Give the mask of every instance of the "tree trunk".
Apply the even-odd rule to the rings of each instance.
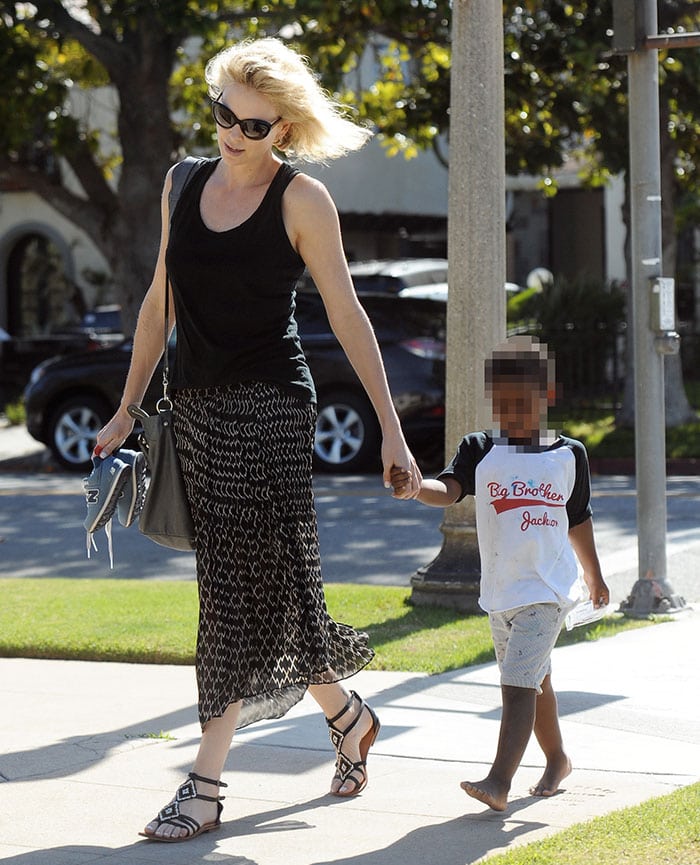
[[[153,38],[153,44],[144,46],[149,59],[137,68],[131,68],[117,84],[120,100],[118,123],[123,159],[118,188],[119,207],[113,222],[113,242],[109,260],[112,267],[118,301],[121,305],[125,331],[132,332],[142,299],[151,281],[158,253],[161,225],[160,198],[165,175],[174,158],[174,139],[168,111],[169,103],[167,89],[171,58],[162,44]]]
[[[174,155],[174,138],[169,112],[168,85],[174,57],[173,40],[150,27],[142,26],[129,54],[138,61],[121,65],[113,74],[119,97],[118,129],[123,159],[118,184],[118,207],[112,222],[111,249],[106,253],[113,272],[117,299],[121,306],[125,333],[133,332],[140,304],[151,281],[158,252],[161,225],[160,202],[163,181]]]
[[[634,389],[634,351],[632,327],[632,295],[631,272],[631,218],[629,172],[626,172],[622,210],[622,219],[625,231],[624,251],[627,277],[626,284],[627,295],[626,308],[627,326],[625,344],[625,377],[622,401],[615,420],[617,426],[634,428],[635,412]]]
[[[662,243],[663,273],[674,278],[676,274],[677,236],[675,218],[675,164],[677,153],[675,142],[668,133],[668,105],[661,104],[661,183],[662,205]],[[665,413],[666,427],[674,427],[697,420],[697,415],[688,401],[684,386],[680,354],[666,356],[664,361]]]
[[[677,240],[675,221],[675,184],[674,177],[675,145],[667,131],[667,109],[662,105],[661,132],[661,168],[663,273],[675,277]],[[666,356],[664,360],[664,395],[666,427],[674,427],[697,420],[697,415],[688,401],[683,382],[681,359],[679,354]],[[616,423],[620,426],[632,427],[634,423],[634,361],[632,340],[631,297],[631,284],[628,276],[627,326],[626,354],[625,358],[626,376],[621,406],[616,416]],[[629,199],[629,178],[626,176],[623,210],[623,220],[626,232],[625,253],[628,275],[631,273],[630,247],[630,233],[631,219]]]

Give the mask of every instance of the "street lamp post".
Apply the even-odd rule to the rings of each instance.
[[[666,543],[667,520],[666,493],[664,355],[677,352],[679,341],[675,328],[673,280],[662,277],[662,242],[658,70],[658,55],[653,40],[657,30],[656,0],[616,0],[614,7],[614,47],[628,56],[631,223],[631,263],[634,370],[638,554],[638,578],[621,609],[629,616],[645,616],[652,612],[672,612],[685,607],[685,601],[675,594],[667,580]]]
[[[448,231],[449,288],[447,310],[446,453],[451,455],[466,432],[484,427],[489,420],[483,393],[483,363],[495,344],[505,337],[505,172],[503,25],[501,4],[490,0],[453,0]],[[413,603],[420,605],[437,605],[477,612],[480,572],[473,497],[467,497],[464,501],[447,509],[441,528],[443,545],[435,560],[417,571],[411,580]]]

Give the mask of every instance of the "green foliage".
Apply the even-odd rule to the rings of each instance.
[[[581,441],[585,444],[590,457],[599,458],[627,459],[635,457],[635,436],[633,428],[616,425],[614,412],[609,408],[595,408],[583,409],[579,407],[575,409],[553,409],[549,415],[551,424],[565,434]],[[665,450],[667,459],[700,459],[700,421],[666,428],[666,439]]]
[[[560,166],[567,157],[577,159],[584,179],[595,185],[628,168],[627,83],[627,58],[611,53],[612,1],[571,3],[567,0],[512,2],[504,2],[505,13],[507,165],[510,173],[546,171]],[[680,189],[692,191],[693,212],[697,216],[700,131],[700,101],[697,84],[700,79],[700,53],[694,48],[660,52],[661,137],[675,147],[675,174]],[[659,31],[698,29],[689,5],[666,1],[659,4]]]
[[[599,135],[590,113],[590,104],[604,99],[610,109],[622,87],[625,65],[624,58],[609,58],[609,38],[606,33],[611,21],[610,2],[584,2],[512,3],[504,3],[505,11],[507,167],[511,173],[557,168],[573,150],[590,153]],[[620,124],[625,122],[624,116],[620,116]]]
[[[211,145],[209,120],[199,121],[204,92],[201,61],[233,39],[249,36],[280,35],[308,53],[326,86],[356,107],[360,117],[375,124],[389,151],[411,155],[449,130],[452,5],[448,0],[380,0],[374,2],[307,0],[214,0],[197,4],[187,0],[125,0],[117,5],[99,0],[87,4],[80,13],[53,0],[46,0],[34,15],[31,6],[0,0],[0,13],[10,25],[0,31],[0,65],[4,80],[13,82],[0,114],[14,121],[2,124],[3,145],[37,140],[36,118],[44,118],[40,138],[53,146],[68,147],[70,136],[91,135],[89,128],[69,128],[66,100],[72,87],[93,87],[114,81],[117,55],[129,58],[152,48],[154,38],[170,45],[170,65],[152,72],[171,77],[173,108],[185,110],[177,125],[184,144]],[[566,0],[515,2],[508,0],[503,4],[505,36],[507,162],[510,173],[552,171],[575,150],[588,160],[587,176],[595,183],[626,167],[626,60],[610,53],[611,1],[571,3]],[[700,122],[697,89],[700,61],[699,51],[661,53],[661,87],[667,110],[666,129],[678,147],[677,173],[680,183],[696,188]],[[681,4],[661,3],[663,27],[691,26],[690,14]],[[367,52],[375,59],[377,72],[368,78],[359,61]],[[202,42],[196,56],[183,46],[186,36],[197,36]]]
[[[26,418],[25,409],[22,400],[17,400],[19,401],[8,403],[5,405],[3,410],[6,418],[9,423],[14,426],[25,424]]]
[[[0,115],[0,153],[10,155],[16,159],[30,151],[36,160],[47,159],[53,146],[56,133],[64,121],[64,105],[67,95],[66,83],[55,75],[46,58],[48,45],[46,39],[34,33],[20,20],[14,27],[0,27],[0,77],[4,83]]]
[[[574,279],[558,278],[533,298],[534,314],[544,338],[564,328],[568,330],[591,332],[597,330],[614,331],[625,321],[625,308],[626,296],[624,290],[616,283],[606,283],[585,275]]]
[[[510,299],[508,303],[508,319],[510,327],[535,335],[548,346],[556,358],[557,380],[565,399],[573,395],[578,397],[598,391],[606,380],[607,366],[616,355],[615,343],[625,323],[626,293],[615,283],[609,284],[586,276],[571,280],[560,278],[540,291],[529,289]]]
[[[506,310],[507,322],[509,325],[520,328],[530,326],[535,322],[537,309],[539,302],[539,295],[541,290],[536,287],[531,288],[527,288],[508,297]]]

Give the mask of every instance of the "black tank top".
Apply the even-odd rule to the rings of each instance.
[[[299,340],[295,313],[295,286],[304,269],[304,262],[291,245],[283,223],[281,201],[286,187],[298,171],[285,163],[280,166],[257,210],[242,224],[228,231],[216,232],[206,227],[199,212],[202,189],[220,160],[212,159],[202,163],[182,194],[172,216],[166,263],[173,290],[177,321],[177,346],[172,378],[172,388],[202,388],[256,380],[274,383],[310,402],[315,402],[314,384]]]

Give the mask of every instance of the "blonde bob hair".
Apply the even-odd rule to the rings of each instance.
[[[354,123],[345,116],[343,107],[321,88],[306,59],[276,38],[265,38],[257,40],[246,40],[222,50],[207,63],[205,77],[211,98],[217,99],[229,84],[236,83],[252,87],[270,101],[276,111],[289,125],[289,129],[277,145],[278,149],[290,157],[311,162],[323,162],[361,148],[372,135],[371,131]]]

